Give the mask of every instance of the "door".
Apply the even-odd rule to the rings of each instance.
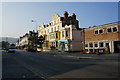
[[[114,41],[114,53],[120,53],[120,41]]]

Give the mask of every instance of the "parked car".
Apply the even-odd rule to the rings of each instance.
[[[15,52],[14,48],[8,48],[8,53],[15,53]]]

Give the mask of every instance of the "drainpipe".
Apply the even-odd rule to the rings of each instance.
[[[83,53],[85,53],[85,30],[84,29],[82,30],[83,36]]]

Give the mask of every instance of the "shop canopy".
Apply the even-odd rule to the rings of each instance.
[[[58,40],[58,42],[71,42],[73,40],[69,40],[68,39],[64,40]]]

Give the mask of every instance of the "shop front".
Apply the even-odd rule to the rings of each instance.
[[[72,51],[72,40],[66,40],[68,39],[64,40],[58,40],[59,44],[59,51],[62,51],[60,52],[65,51]]]

